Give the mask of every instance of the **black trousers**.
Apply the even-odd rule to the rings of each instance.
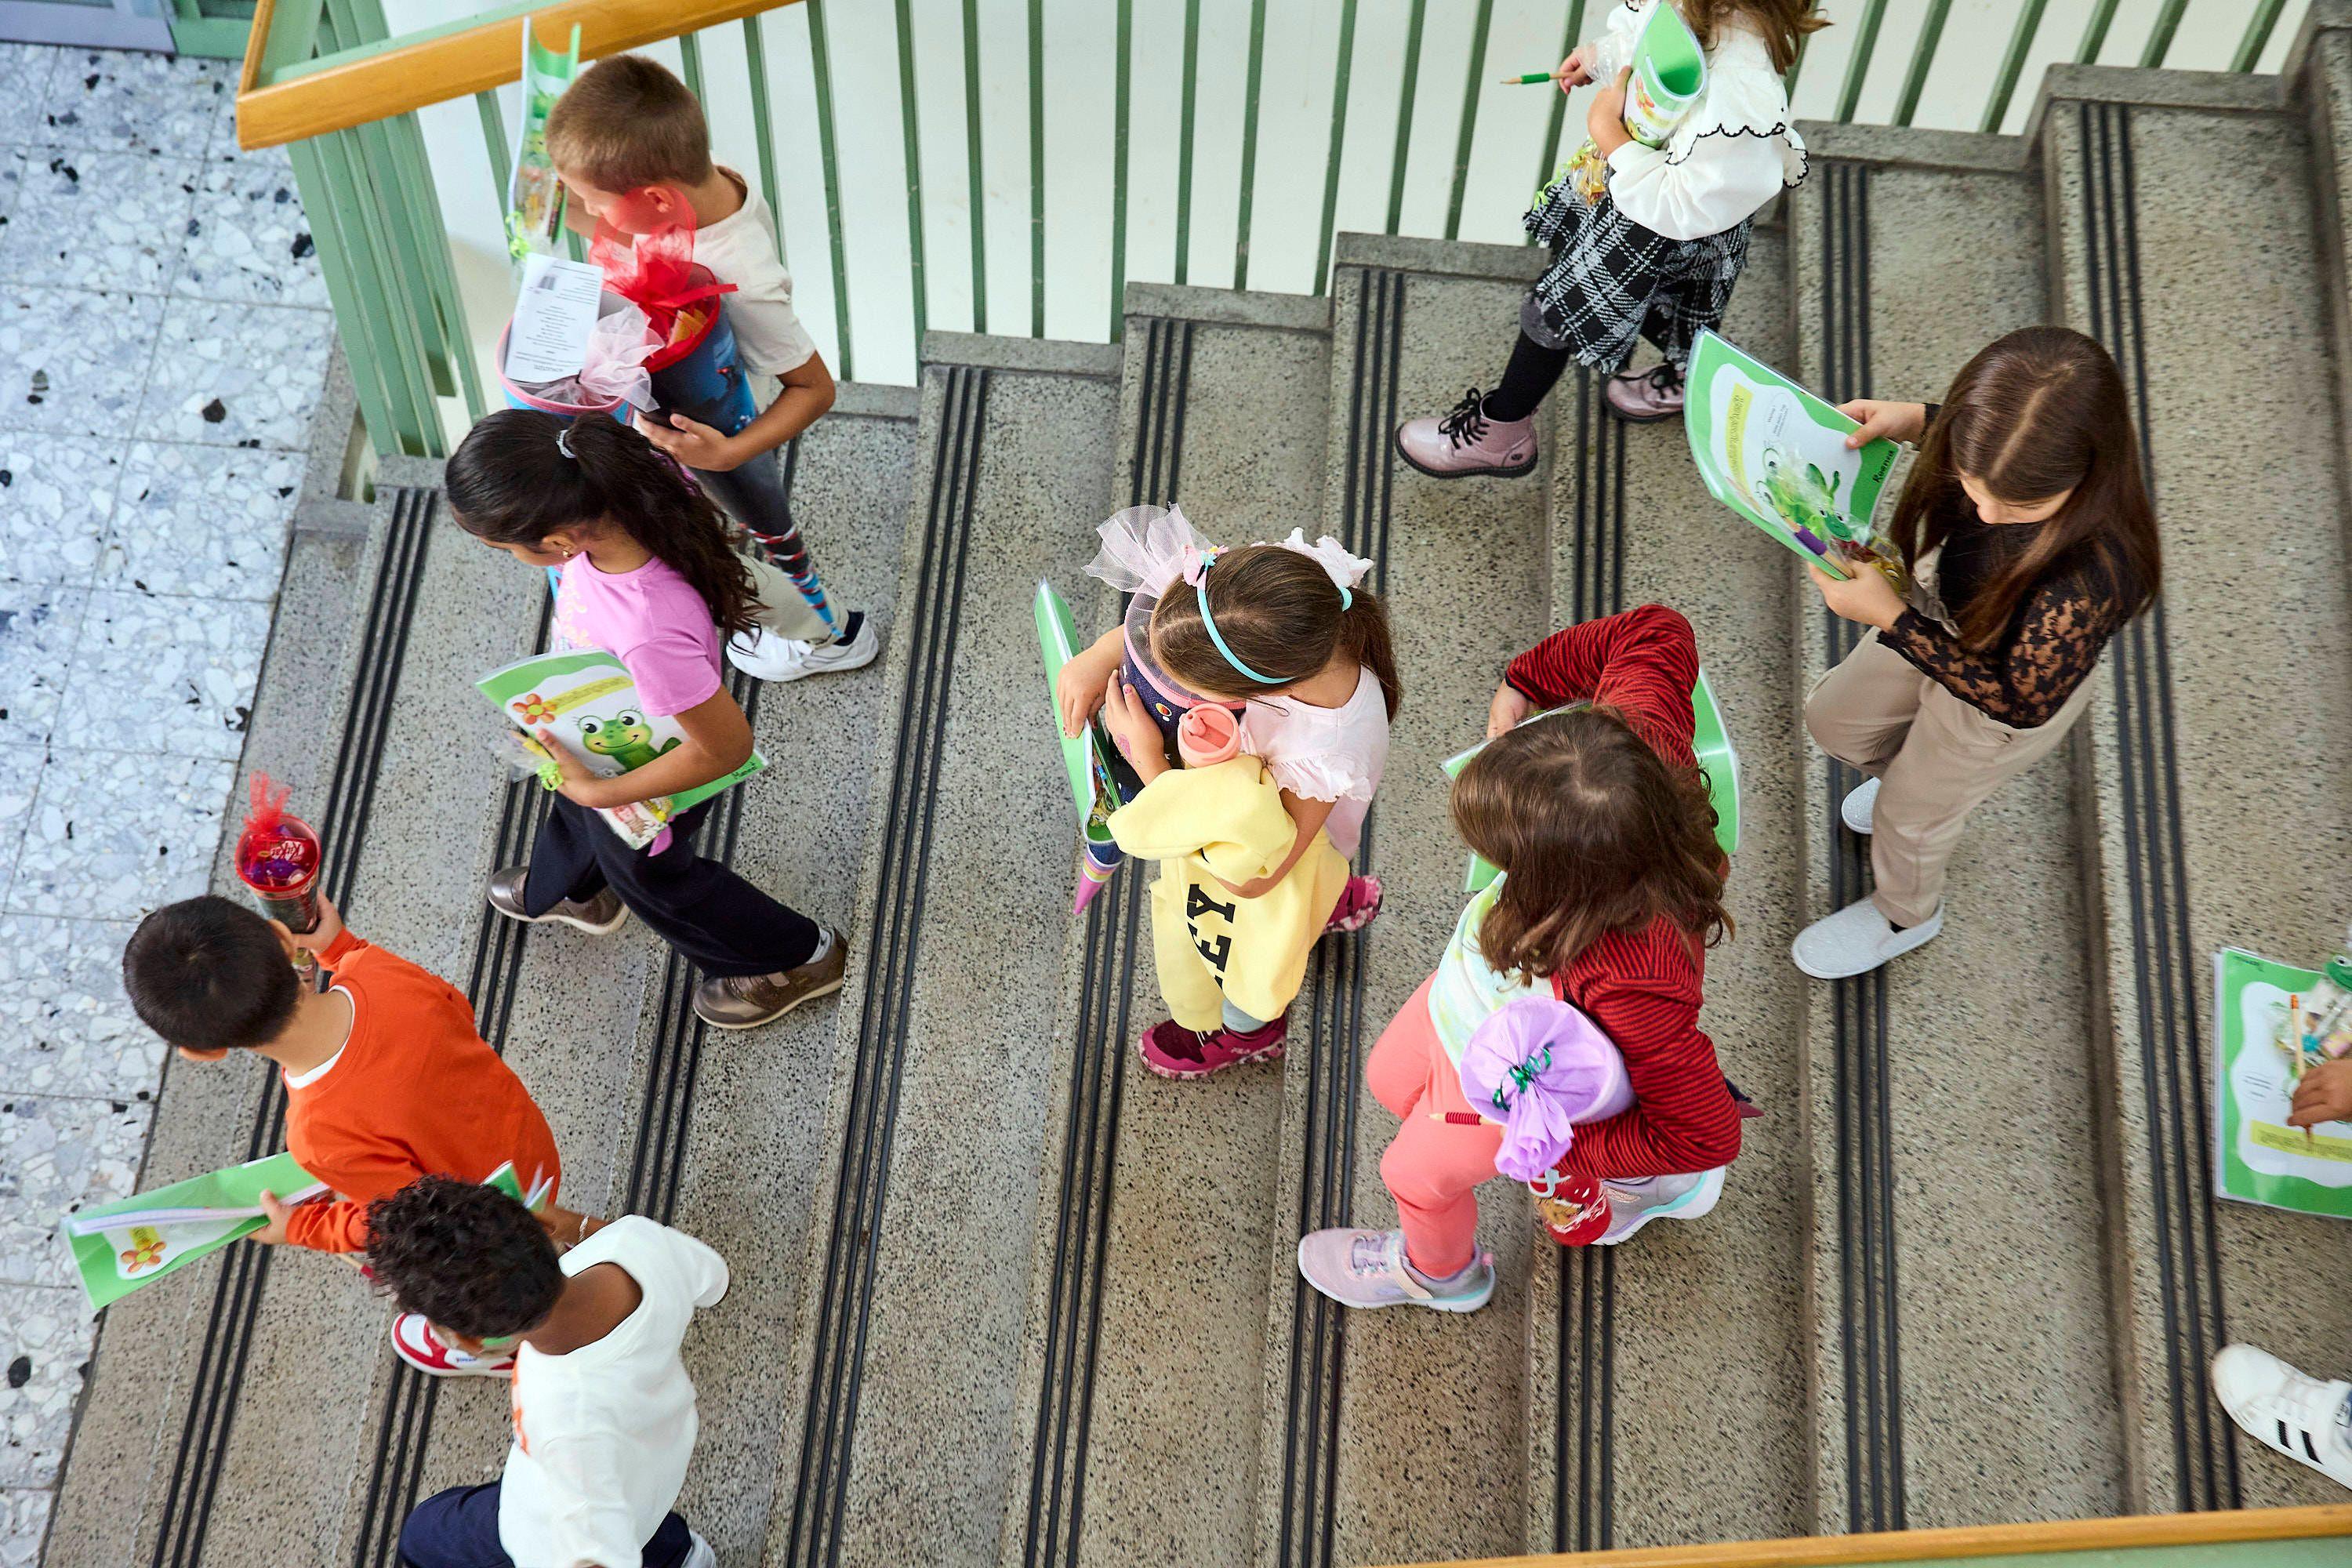
[[[513,1562],[504,1550],[498,1531],[498,1515],[502,1481],[482,1485],[447,1489],[420,1502],[406,1520],[397,1544],[403,1568],[514,1568]],[[640,1568],[678,1568],[691,1553],[691,1536],[684,1521],[672,1510],[643,1548]]]
[[[671,824],[672,842],[659,854],[631,849],[595,813],[559,795],[533,847],[523,901],[528,911],[539,915],[565,899],[587,900],[609,886],[633,913],[711,976],[742,976],[782,972],[807,963],[823,937],[816,923],[757,889],[726,867],[695,853],[691,840],[718,798],[688,811]]]

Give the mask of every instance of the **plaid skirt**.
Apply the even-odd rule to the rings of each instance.
[[[1623,216],[1606,194],[1588,205],[1568,178],[1554,181],[1522,221],[1528,233],[1553,250],[1553,262],[1535,283],[1522,311],[1522,329],[1545,347],[1566,350],[1587,367],[1615,372],[1629,360],[1638,338],[1647,336],[1676,367],[1685,369],[1698,332],[1718,325],[1746,258],[1753,217],[1715,235],[1690,240],[1671,240]]]

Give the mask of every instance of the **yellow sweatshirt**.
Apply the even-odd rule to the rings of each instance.
[[[1273,1020],[1286,1012],[1300,988],[1307,959],[1345,886],[1348,866],[1322,831],[1281,882],[1259,899],[1240,899],[1217,879],[1241,884],[1268,873],[1288,854],[1297,832],[1276,786],[1258,758],[1244,755],[1208,767],[1164,772],[1108,821],[1117,843],[1129,855],[1162,862],[1152,894],[1155,959],[1161,988],[1175,1022],[1187,1028],[1213,1030],[1222,1026],[1223,1000],[1256,1019]]]

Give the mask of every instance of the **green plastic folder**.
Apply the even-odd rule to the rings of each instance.
[[[1718,844],[1727,857],[1736,853],[1739,842],[1738,761],[1704,668],[1699,670],[1692,693],[1695,730],[1693,750],[1708,783],[1710,800],[1717,815],[1717,834]],[[1499,875],[1498,869],[1474,853],[1469,858],[1464,891],[1473,893],[1482,890]],[[1488,742],[1483,742],[1449,758],[1441,764],[1448,779],[1455,778]],[[1528,724],[1569,709],[1555,709],[1529,716]]]
[[[1110,776],[1107,743],[1098,724],[1088,724],[1076,738],[1062,733],[1055,685],[1063,668],[1076,655],[1076,625],[1067,605],[1048,580],[1040,579],[1034,599],[1034,616],[1045,679],[1048,709],[1065,761],[1080,830],[1093,858],[1113,863],[1119,855],[1105,819],[1120,804]]]
[[[326,1189],[284,1152],[205,1174],[123,1200],[68,1213],[59,1223],[93,1308],[100,1309],[202,1257],[261,1228],[267,1222],[258,1204],[265,1189],[290,1205],[323,1194]]]

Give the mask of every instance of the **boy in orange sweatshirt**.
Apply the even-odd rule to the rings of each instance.
[[[480,1183],[509,1161],[526,1194],[543,1184],[549,1200],[541,1215],[559,1245],[578,1241],[593,1223],[553,1203],[561,1170],[551,1128],[515,1073],[479,1037],[468,1002],[448,983],[349,931],[325,899],[318,930],[301,936],[224,897],[202,896],[153,910],[134,931],[122,956],[125,989],[139,1016],[187,1060],[215,1061],[247,1048],[276,1063],[287,1089],[288,1152],[336,1197],[290,1207],[263,1194],[269,1223],[252,1238],[355,1256],[368,1247],[367,1205],[428,1173]],[[394,1349],[413,1366],[435,1375],[504,1373],[511,1360],[474,1357],[444,1343],[419,1317],[404,1312],[392,1324]],[[324,990],[302,985],[292,963],[299,950],[315,954],[331,982]]]

